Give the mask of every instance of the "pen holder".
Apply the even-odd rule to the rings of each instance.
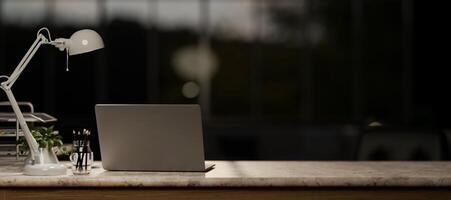
[[[72,171],[74,175],[85,175],[90,173],[91,171],[92,165],[94,161],[94,155],[92,151],[91,150],[90,145],[88,140],[74,140],[73,145],[73,150],[70,156],[70,160],[72,163]]]

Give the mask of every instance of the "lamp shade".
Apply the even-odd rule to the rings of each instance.
[[[68,50],[70,56],[71,55],[75,55],[84,53],[92,51],[103,48],[104,44],[103,40],[100,35],[96,32],[92,30],[88,29],[84,29],[76,32],[71,35],[70,40],[70,46]]]

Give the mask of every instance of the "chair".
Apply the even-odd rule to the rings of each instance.
[[[377,128],[364,131],[360,138],[359,146],[356,154],[357,160],[425,160],[442,160],[449,159],[448,152],[448,145],[445,136],[441,131],[429,130],[390,129],[386,128]]]

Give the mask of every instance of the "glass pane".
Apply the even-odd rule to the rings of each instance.
[[[200,4],[198,0],[159,0],[158,3],[158,24],[161,28],[168,29],[184,29],[199,30]]]
[[[197,49],[199,42],[199,35],[200,25],[199,21],[200,11],[200,5],[198,0],[166,0],[164,1],[158,1],[158,20],[157,22],[159,31],[157,36],[158,40],[158,49],[160,73],[161,96],[161,102],[166,103],[196,103],[199,99],[199,95],[187,95],[192,97],[183,96],[184,86],[195,90],[199,90],[201,86],[199,81],[189,75],[192,70],[197,70],[198,66],[196,65],[197,53]],[[201,90],[200,93],[205,92]]]
[[[1,19],[4,24],[27,25],[32,25],[42,23],[46,15],[46,6],[45,0],[3,0],[0,2],[4,5],[1,6]]]
[[[253,41],[258,37],[256,9],[257,4],[256,1],[231,1],[211,0],[209,7],[209,14],[210,18],[209,22],[209,26],[212,36],[212,47],[217,56],[219,65],[217,75],[213,78],[212,87],[212,108],[213,116],[217,118],[225,118],[233,119],[233,117],[237,117],[241,118],[250,116],[251,106],[251,98],[250,94],[251,88],[251,71],[253,51]]]
[[[79,1],[74,1],[56,0],[53,9],[54,7],[55,16],[51,19],[58,25],[94,25],[99,23],[98,9],[98,5],[97,1],[85,1],[87,0]]]
[[[365,37],[364,44],[363,59],[365,70],[364,74],[366,78],[365,83],[367,85],[366,89],[367,103],[366,115],[371,118],[375,118],[385,121],[402,121],[403,93],[403,34],[402,9],[402,1],[378,0],[370,0],[364,2],[364,19]],[[384,15],[380,14],[380,10],[384,10]]]
[[[127,1],[115,0],[107,0],[106,3],[106,17],[108,22],[116,20],[124,20],[136,22],[140,23],[142,25],[149,25],[155,16],[152,14],[150,12],[152,6],[156,5],[156,1],[150,0],[131,0]]]
[[[215,0],[211,0],[209,8],[210,18],[209,28],[216,37],[222,37],[232,39],[250,40],[255,38],[259,34],[257,30],[256,21],[256,5],[255,1],[231,1]]]

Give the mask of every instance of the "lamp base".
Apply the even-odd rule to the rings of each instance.
[[[46,148],[39,148],[39,151],[36,156],[34,160],[34,161],[29,157],[25,160],[25,164],[23,172],[24,175],[37,176],[51,176],[66,175],[67,173],[67,169],[64,165],[59,163],[57,158],[53,150]]]
[[[62,164],[36,164],[32,165],[25,165],[23,172],[24,175],[37,176],[51,176],[66,175],[67,171],[67,168]]]

